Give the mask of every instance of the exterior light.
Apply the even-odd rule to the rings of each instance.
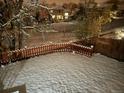
[[[61,15],[57,15],[57,19],[60,20],[58,19],[63,19],[63,16]]]
[[[91,45],[91,49],[92,48],[95,46]]]
[[[66,12],[64,15],[66,20],[67,18],[68,20],[69,15],[70,14]]]
[[[122,38],[124,37],[124,33],[122,33],[120,34]]]
[[[112,13],[110,14],[113,19],[119,19],[119,17],[117,17],[117,12],[119,11],[112,11],[114,12],[110,12]]]
[[[27,46],[24,46],[24,48],[27,48]]]
[[[124,32],[120,31],[117,31],[116,34],[116,38],[119,39],[120,39],[124,38]]]
[[[52,15],[52,18],[55,19],[55,15]]]
[[[97,7],[100,7],[102,5],[98,4],[97,3]]]
[[[65,16],[69,16],[69,14],[67,13],[65,13]]]

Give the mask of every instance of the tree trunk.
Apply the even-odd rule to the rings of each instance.
[[[20,30],[19,33],[19,39],[18,37],[19,43],[19,49],[21,49],[23,45],[22,42],[23,44],[23,34]]]
[[[1,66],[1,62],[2,60],[1,61],[2,57],[2,32],[4,31],[0,30],[0,68]]]

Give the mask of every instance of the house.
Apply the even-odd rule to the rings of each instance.
[[[53,20],[55,22],[67,21],[69,19],[69,15],[70,15],[69,11],[65,9],[61,6],[56,6],[49,9],[49,10]]]
[[[28,7],[26,4],[25,7],[27,7],[29,9],[30,13],[30,15],[34,17],[36,20],[36,21],[40,22],[44,22],[48,21],[51,22],[52,20],[52,18],[50,14],[49,9],[48,7],[40,4],[30,3],[28,3]]]
[[[52,18],[49,12],[48,8],[42,7],[41,5],[39,12],[40,18],[39,16],[40,21],[52,21]]]

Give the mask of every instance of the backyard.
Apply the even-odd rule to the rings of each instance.
[[[107,57],[99,54],[95,54],[92,58],[88,58],[88,57],[76,54],[70,53],[53,53],[55,54],[50,54],[33,58],[29,59],[25,61],[24,66],[19,73],[19,74],[15,80],[13,86],[24,84],[26,84],[27,92],[28,93],[123,93],[124,91],[124,80],[123,82],[124,74],[124,63]],[[22,64],[23,60],[22,62],[17,63],[13,66],[16,66],[16,64]]]

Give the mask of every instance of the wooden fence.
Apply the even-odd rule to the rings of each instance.
[[[0,90],[0,93],[27,93],[26,90],[26,85],[24,84],[19,86],[13,87],[8,89]]]
[[[5,65],[11,63],[11,62],[15,62],[21,60],[33,57],[46,54],[57,52],[70,52],[75,51],[75,53],[81,54],[86,56],[91,57],[93,52],[93,47],[89,47],[76,44],[72,43],[59,43],[55,44],[43,45],[42,46],[27,48],[22,49],[13,51],[3,52],[2,54],[1,65]]]
[[[104,38],[97,38],[95,39],[94,48],[94,52],[99,53],[100,53],[109,57],[116,59],[120,61],[124,61],[124,39],[118,40],[118,39]]]

